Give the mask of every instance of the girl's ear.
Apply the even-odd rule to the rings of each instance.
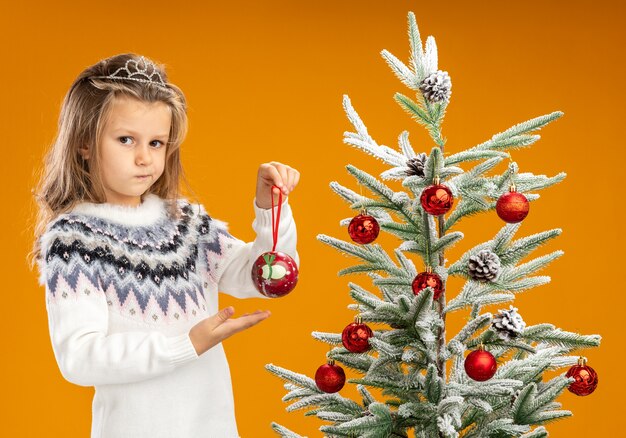
[[[84,146],[79,148],[79,152],[83,159],[88,160],[90,156],[90,148],[86,147],[88,146]]]

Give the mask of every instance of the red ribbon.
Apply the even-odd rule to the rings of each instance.
[[[282,191],[277,185],[273,185],[270,189],[270,193],[272,205],[272,224],[273,242],[273,246],[272,251],[276,251],[275,250],[277,244],[278,236],[278,232],[282,202]],[[274,216],[274,203],[273,188],[275,187],[279,189],[279,201],[276,216],[276,222]]]

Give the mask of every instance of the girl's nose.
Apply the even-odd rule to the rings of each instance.
[[[152,160],[151,161],[150,146],[148,145],[141,145],[136,148],[136,160],[137,164],[140,164],[145,165],[150,164]]]

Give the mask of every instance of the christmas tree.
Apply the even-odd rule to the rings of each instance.
[[[405,131],[398,137],[399,151],[375,142],[346,95],[342,103],[355,132],[345,132],[344,141],[391,166],[377,177],[350,165],[346,167],[361,189],[358,193],[332,181],[332,190],[361,213],[340,223],[348,228],[351,242],[320,234],[317,239],[343,253],[359,259],[359,264],[339,271],[339,275],[367,274],[378,289],[376,293],[349,282],[350,295],[354,301],[355,320],[340,333],[312,332],[313,338],[331,345],[327,363],[320,366],[314,379],[269,363],[265,368],[286,381],[288,411],[303,409],[328,423],[319,428],[328,437],[408,437],[410,431],[417,437],[512,437],[537,438],[549,435],[543,424],[573,414],[555,400],[566,388],[578,395],[589,395],[597,386],[597,375],[583,357],[568,355],[577,348],[599,346],[601,337],[564,331],[549,323],[527,326],[517,308],[509,304],[517,293],[548,283],[551,277],[532,275],[563,254],[560,250],[522,262],[525,257],[562,232],[558,228],[523,237],[516,237],[537,191],[563,181],[565,172],[552,177],[519,172],[518,165],[512,160],[511,151],[534,144],[540,137],[535,132],[563,115],[559,110],[516,125],[467,150],[451,153],[445,151],[441,127],[451,95],[451,81],[447,72],[438,70],[437,46],[431,35],[423,46],[413,12],[408,14],[411,55],[408,66],[385,49],[380,53],[402,83],[415,92],[415,100],[397,92],[394,99],[409,115],[426,128],[434,144],[429,153],[415,153]],[[462,219],[482,213],[493,214],[493,210],[505,223],[492,239],[473,247],[452,264],[444,257],[445,251],[465,236],[454,228]],[[338,362],[361,376],[347,381],[356,384],[361,398],[358,402],[338,394],[345,382],[345,372]],[[469,310],[466,324],[457,334],[446,336],[446,315]],[[402,242],[393,252],[394,259],[375,241],[380,230],[398,237]],[[446,290],[448,276],[459,277],[465,282],[459,291]],[[294,438],[301,436],[274,422],[271,426],[280,436]],[[501,174],[486,175],[505,159],[510,163]],[[544,382],[544,372],[568,368],[566,372]],[[383,180],[398,180],[406,190],[394,191]],[[507,307],[494,314],[482,311],[485,306]],[[411,257],[415,257],[424,268],[418,270]],[[372,330],[367,324],[378,324],[382,329]],[[365,197],[362,187],[371,194]]]

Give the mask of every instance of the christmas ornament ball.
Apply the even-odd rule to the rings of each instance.
[[[348,231],[351,238],[354,242],[361,244],[368,244],[374,241],[377,237],[380,231],[380,227],[377,221],[373,216],[365,214],[359,214],[352,219],[348,227]]]
[[[269,251],[260,255],[253,264],[252,271],[252,279],[255,286],[259,292],[268,297],[273,298],[281,297],[286,295],[294,289],[298,280],[298,268],[293,258],[287,254],[277,251]]]
[[[464,364],[465,370],[468,376],[474,380],[479,381],[485,381],[491,378],[496,373],[497,367],[497,363],[493,355],[489,352],[481,348],[471,352],[466,358]]]
[[[431,215],[439,215],[444,214],[449,211],[453,204],[454,199],[451,190],[446,186],[442,184],[435,184],[425,188],[422,192],[420,198],[420,202],[424,210]]]
[[[528,215],[529,209],[529,202],[523,194],[515,191],[511,191],[500,196],[496,204],[496,212],[501,219],[508,223],[516,223],[520,222]]]
[[[368,341],[373,335],[371,328],[365,324],[358,321],[350,324],[345,327],[342,333],[342,345],[349,351],[355,353],[361,353],[367,351],[371,348]]]
[[[430,272],[420,272],[415,278],[412,283],[412,289],[415,295],[418,295],[419,292],[429,286],[433,289],[434,294],[433,299],[438,300],[442,292],[442,282],[441,278],[437,274]]]
[[[575,381],[568,386],[569,391],[579,396],[585,396],[590,394],[595,391],[598,383],[598,376],[595,370],[589,366],[586,365],[586,360],[581,357],[578,362],[578,364],[571,367],[566,374],[566,377],[574,377]]]
[[[334,364],[334,361],[330,360],[327,364],[321,365],[317,370],[315,374],[315,381],[318,388],[327,393],[335,393],[342,389],[345,383],[346,377],[343,368]]]

